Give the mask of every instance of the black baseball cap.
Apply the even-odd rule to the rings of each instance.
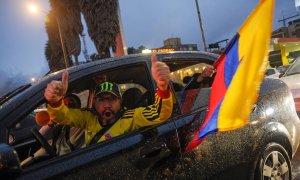
[[[101,83],[97,85],[96,84],[95,91],[95,95],[94,93],[95,97],[96,97],[103,93],[108,92],[120,98],[121,98],[121,95],[120,90],[117,84],[113,82],[110,82],[106,81]]]

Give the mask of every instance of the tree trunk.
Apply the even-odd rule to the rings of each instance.
[[[78,56],[75,56],[75,64],[78,65],[79,65],[79,63]]]

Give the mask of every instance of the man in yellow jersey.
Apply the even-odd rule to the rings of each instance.
[[[117,84],[105,81],[97,85],[95,89],[94,102],[95,113],[88,111],[84,111],[77,109],[70,109],[62,103],[62,100],[67,91],[68,85],[68,73],[64,72],[62,76],[62,81],[53,81],[49,83],[45,91],[44,95],[49,104],[47,108],[51,118],[58,123],[65,124],[85,129],[85,144],[91,144],[103,141],[122,134],[142,127],[157,124],[166,121],[171,115],[173,106],[172,97],[169,86],[170,74],[169,68],[165,63],[157,61],[156,55],[151,56],[152,66],[152,77],[156,82],[158,88],[155,97],[155,103],[146,107],[141,107],[123,112],[121,110],[122,98]]]

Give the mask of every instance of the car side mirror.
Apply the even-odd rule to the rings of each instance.
[[[1,143],[0,146],[0,177],[11,177],[11,178],[15,177],[21,172],[21,168],[19,159],[17,154],[15,150],[7,144]]]
[[[279,76],[280,79],[284,74],[285,73],[280,73]]]

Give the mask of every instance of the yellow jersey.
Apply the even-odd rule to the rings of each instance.
[[[134,109],[125,111],[121,117],[110,127],[98,141],[99,142],[112,138],[133,130],[143,127],[158,124],[167,120],[171,115],[173,107],[172,94],[168,90],[169,96],[157,95],[162,93],[155,93],[155,103],[146,107],[141,107]],[[77,127],[81,128],[85,130],[85,143],[89,144],[92,139],[95,135],[99,131],[103,128],[99,122],[98,116],[91,112],[78,109],[70,109],[62,102],[61,105],[57,107],[52,107],[49,105],[47,106],[49,115],[52,120],[58,123]]]

